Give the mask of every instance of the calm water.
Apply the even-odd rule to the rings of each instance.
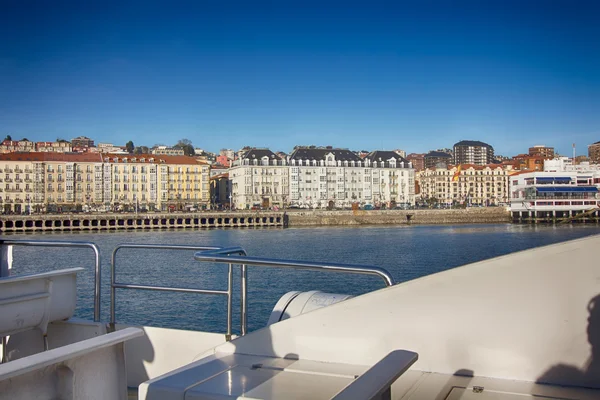
[[[96,233],[92,234],[33,234],[11,236],[16,238],[91,241],[100,246],[102,257],[102,319],[109,321],[109,290],[110,256],[113,248],[120,243],[153,243],[199,245],[242,246],[249,255],[276,258],[322,261],[379,266],[388,270],[398,282],[404,281],[480,260],[534,247],[600,233],[600,227],[589,225],[561,226],[500,225],[309,228],[284,229],[247,229]],[[119,289],[117,293],[117,321],[128,323],[225,332],[226,297],[188,294],[151,292]],[[319,290],[335,293],[359,294],[382,287],[382,280],[374,277],[249,267],[249,330],[264,326],[275,303],[285,293],[292,290]],[[124,249],[119,252],[117,278],[120,282],[226,290],[226,265],[213,265],[193,261],[193,252],[136,250]],[[77,317],[92,319],[93,313],[93,258],[90,250],[47,249],[18,247],[14,251],[14,273],[25,273],[79,266],[87,269],[79,276]],[[234,328],[239,326],[239,290],[234,302]],[[234,287],[239,288],[239,273],[236,267]]]

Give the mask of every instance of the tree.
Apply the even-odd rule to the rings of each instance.
[[[24,138],[21,139],[21,141],[30,141],[28,139],[24,137]]]
[[[63,143],[68,143],[68,141],[64,139],[60,138],[58,138],[57,137],[56,142]]]
[[[12,139],[11,135],[7,135],[5,139],[3,140],[8,141],[12,141]]]
[[[149,148],[146,146],[136,146],[134,150],[134,154],[149,154]]]
[[[135,147],[133,142],[131,140],[127,142],[125,146],[128,153],[132,153]]]
[[[192,156],[195,155],[195,151],[191,141],[188,139],[183,138],[185,139],[180,139],[174,147],[175,148],[183,149],[184,150],[184,154],[188,156]]]

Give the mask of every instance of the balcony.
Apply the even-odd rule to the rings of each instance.
[[[4,172],[7,173],[12,173],[13,171],[12,169],[8,168],[4,168]]]
[[[8,188],[10,189],[5,189],[6,192],[15,193],[20,193],[24,190],[20,189]]]

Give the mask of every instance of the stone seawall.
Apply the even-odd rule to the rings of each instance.
[[[223,212],[210,212],[191,214],[174,213],[162,214],[72,214],[16,216],[1,216],[0,221],[0,232],[71,231],[118,230],[143,230],[193,228],[247,228],[362,225],[451,224],[486,223],[504,223],[511,222],[509,212],[504,208],[494,207],[448,210],[418,210],[326,211],[322,210],[308,211],[287,210],[287,212],[253,211],[227,213]]]
[[[180,213],[149,213],[131,214],[127,213],[109,214],[88,214],[84,213],[72,214],[47,215],[43,214],[18,216],[1,216],[0,221],[0,232],[33,232],[56,231],[94,231],[117,230],[142,230],[196,228],[234,228],[285,227],[287,218],[283,212],[248,212],[231,213],[217,212],[208,212],[188,214]]]
[[[366,211],[362,210],[352,211],[300,211],[288,212],[290,227],[329,225],[372,225],[389,224],[394,225],[405,224],[457,224],[480,223],[506,223],[511,222],[509,211],[503,207],[453,209],[447,210],[430,209],[420,210],[378,210]]]

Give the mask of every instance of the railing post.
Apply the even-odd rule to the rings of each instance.
[[[116,254],[119,248],[119,246],[113,250],[111,257],[111,261],[110,284],[110,323],[111,329],[115,329],[116,317],[116,313],[115,311],[116,307],[115,303],[116,303],[115,272]]]
[[[101,258],[99,248],[94,244],[90,244],[90,246],[94,252],[95,256],[95,281],[94,304],[94,322],[100,322],[101,312]]]
[[[226,340],[229,341],[232,339],[232,304],[233,282],[233,266],[230,262],[228,265],[228,275],[227,298],[227,325]]]
[[[0,241],[0,277],[6,277],[10,276],[10,270],[12,267],[12,263],[13,259],[12,254],[13,246],[5,244],[3,241]]]
[[[241,283],[240,306],[240,316],[241,334],[242,336],[246,335],[247,331],[247,267],[245,264],[241,264]]]
[[[13,247],[10,245],[3,244],[3,241],[0,241],[0,277],[8,277],[10,274],[10,270],[12,267],[12,251]],[[4,335],[1,340],[2,351],[0,355],[0,363],[4,363],[7,362],[7,339]]]

